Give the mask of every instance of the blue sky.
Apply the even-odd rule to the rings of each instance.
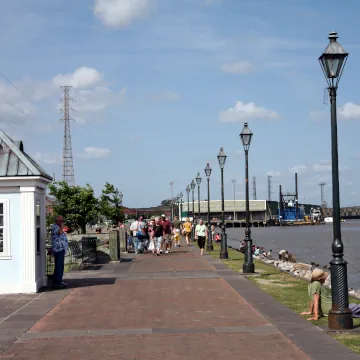
[[[0,70],[16,87],[0,75],[0,126],[14,138],[23,140],[26,151],[59,179],[61,175],[61,159],[63,136],[60,110],[61,85],[73,85],[72,96],[75,100],[72,127],[72,139],[76,184],[90,183],[99,194],[106,181],[115,184],[124,194],[124,204],[133,207],[156,205],[171,194],[169,182],[174,181],[174,193],[185,192],[186,186],[199,170],[203,177],[207,160],[212,164],[212,199],[220,199],[220,172],[216,157],[222,145],[228,156],[225,171],[225,198],[233,198],[232,178],[237,180],[236,198],[244,199],[244,157],[239,135],[245,120],[255,134],[250,149],[250,176],[257,176],[257,199],[267,198],[267,175],[272,174],[273,199],[278,199],[278,185],[282,184],[286,192],[294,190],[294,170],[299,174],[300,201],[320,203],[320,181],[326,181],[325,198],[331,204],[331,167],[329,105],[324,103],[325,80],[317,60],[328,43],[328,32],[339,32],[339,41],[350,54],[338,92],[340,181],[342,206],[360,204],[357,185],[360,179],[358,137],[360,130],[359,70],[360,42],[356,31],[360,6],[355,0],[342,5],[338,1],[176,0],[83,0],[76,1],[22,0],[2,0],[0,16],[1,45]],[[206,188],[202,185],[202,198],[206,197]]]

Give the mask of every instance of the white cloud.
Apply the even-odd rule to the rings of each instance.
[[[322,160],[317,163],[313,164],[313,168],[312,166],[313,171],[317,173],[330,172],[332,168],[331,161],[326,160]]]
[[[169,91],[165,91],[165,92],[154,94],[149,98],[154,101],[175,101],[179,99],[180,97],[181,96],[177,93]]]
[[[360,105],[355,104],[351,102],[348,102],[338,109],[338,115],[340,119],[347,120],[356,119],[360,119]]]
[[[94,13],[97,18],[105,25],[111,27],[125,27],[129,25],[134,21],[143,18],[147,16],[153,4],[153,0],[95,0]]]
[[[338,108],[338,118],[342,120],[351,120],[360,119],[360,105],[352,103],[353,102],[347,102],[342,106]],[[312,120],[317,121],[326,120],[330,120],[330,112],[321,110],[319,111],[311,111],[309,114],[309,118]]]
[[[276,112],[257,105],[252,102],[246,104],[240,101],[237,101],[234,107],[220,113],[219,116],[219,121],[224,122],[242,122],[247,120],[256,119],[261,119],[272,120],[281,118],[277,112]]]
[[[306,165],[297,165],[293,167],[290,170],[290,172],[294,174],[294,173],[298,173],[299,175],[305,173],[308,168],[308,166]]]
[[[323,177],[328,177],[332,169],[331,161],[329,160],[321,160],[309,166],[310,165],[298,165],[291,168],[290,171],[292,174],[297,173],[300,175],[304,175],[312,177],[310,181],[316,182],[317,181],[325,181]],[[348,167],[343,166],[339,164],[339,171],[342,171],[349,170]]]
[[[127,134],[126,139],[131,142],[136,142],[140,140],[141,138],[140,136],[136,135],[128,135]]]
[[[309,114],[310,121],[311,120],[316,121],[320,121],[328,119],[330,119],[330,113],[325,111],[319,110],[321,111],[311,111]]]
[[[331,160],[322,160],[317,163],[314,164],[312,168],[314,172],[321,173],[331,172],[332,168],[332,165]],[[345,166],[343,166],[339,164],[339,171],[343,171],[349,169]]]
[[[244,156],[245,154],[244,150],[243,149],[239,149],[235,151],[236,154],[240,156]]]
[[[73,73],[69,74],[60,74],[56,76],[52,79],[53,84],[57,86],[62,86],[67,85],[72,86],[79,89],[83,88],[87,88],[95,86],[99,84],[103,81],[103,74],[97,71],[96,69],[83,66],[84,67],[77,68]]]
[[[111,153],[111,151],[109,148],[89,147],[85,147],[85,148],[82,153],[78,154],[78,156],[79,158],[96,160],[108,157]]]
[[[281,176],[281,173],[276,171],[270,171],[266,173],[266,176],[276,177]]]
[[[60,85],[67,84],[71,85],[75,88],[71,91],[71,95],[76,102],[71,106],[77,111],[71,114],[79,124],[94,120],[103,119],[102,113],[108,108],[112,106],[118,106],[122,104],[126,98],[126,89],[115,91],[100,85],[105,84],[104,79],[104,75],[95,69],[86,67],[80,67],[70,74],[59,74],[45,82],[39,82],[26,78],[21,81],[13,81],[14,86],[0,81],[0,127],[31,126],[31,130],[36,131],[52,131],[55,124],[54,120],[49,121],[49,112],[60,119],[62,115],[60,111],[63,106],[58,100],[63,95]],[[57,109],[58,114],[54,113]],[[42,116],[46,113],[46,117]]]
[[[49,165],[60,164],[61,162],[61,155],[56,153],[42,152],[36,152],[34,156],[34,160],[40,163]]]
[[[118,92],[113,91],[108,88],[104,87],[97,87],[91,90],[81,90],[77,93],[76,100],[76,104],[74,107],[76,108],[76,112],[81,114],[84,113],[94,113],[99,112],[104,110],[110,106],[117,105],[123,102],[126,97],[126,90],[122,89]],[[86,119],[83,120],[86,121]]]
[[[225,73],[232,74],[243,74],[251,72],[254,68],[253,64],[247,61],[237,61],[239,62],[226,63],[221,66],[221,70]]]

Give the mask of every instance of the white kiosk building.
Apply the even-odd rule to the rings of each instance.
[[[47,285],[46,270],[46,219],[45,196],[47,185],[53,179],[24,151],[23,142],[15,142],[0,130],[0,294],[17,293],[35,293],[42,287]]]

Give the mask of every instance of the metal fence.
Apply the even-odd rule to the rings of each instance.
[[[86,269],[89,265],[97,263],[97,247],[100,243],[97,237],[84,237],[78,241],[75,240],[69,241],[69,245],[68,250],[65,257],[65,272],[72,270],[81,270]],[[50,243],[46,247],[46,273],[49,277],[53,274],[55,265],[54,261],[54,257],[52,254],[52,247]]]

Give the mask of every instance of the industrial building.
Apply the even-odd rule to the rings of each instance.
[[[254,226],[263,226],[272,225],[279,215],[279,206],[277,201],[255,200],[249,200],[250,218],[250,223]],[[246,200],[224,200],[224,213],[227,226],[245,226],[246,218]],[[222,208],[221,207],[221,200],[210,200],[210,219],[211,223],[218,223],[221,219]],[[206,201],[200,201],[200,218],[207,222],[208,202]],[[317,205],[305,204],[299,204],[299,210],[301,213],[301,219],[306,213],[310,213],[310,209]],[[188,215],[188,203],[186,202],[179,205],[179,213],[183,214],[181,217],[184,221]],[[196,199],[194,203],[195,218],[199,218],[199,209],[198,202]],[[193,218],[192,209],[192,202],[190,202],[189,213],[190,220]]]
[[[225,219],[228,225],[235,223],[239,225],[245,224],[246,216],[246,200],[225,200],[224,203]],[[250,222],[256,226],[265,226],[271,219],[271,213],[268,208],[266,200],[250,200]],[[221,220],[222,206],[221,200],[210,200],[210,221],[213,223],[217,223]],[[179,212],[181,212],[183,221],[188,216],[192,219],[193,216],[192,211],[192,202],[189,203],[189,209],[187,201],[181,205],[179,205]],[[200,201],[200,217],[207,221],[208,205],[208,201]],[[199,218],[199,206],[198,201],[194,201],[195,218]]]

